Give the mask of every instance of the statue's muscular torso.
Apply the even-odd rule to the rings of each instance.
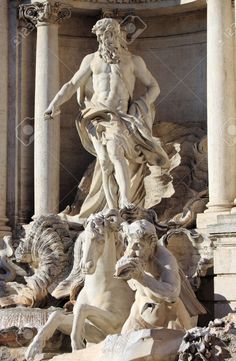
[[[128,104],[130,96],[133,92],[135,81],[134,70],[134,66],[132,60],[132,56],[129,52],[122,56],[122,60],[117,64],[108,64],[100,57],[98,52],[96,52],[92,60],[90,65],[92,73],[92,77],[93,87],[94,93],[91,102],[96,105],[96,104],[101,103],[105,105],[112,110],[119,110],[126,113],[128,109]]]

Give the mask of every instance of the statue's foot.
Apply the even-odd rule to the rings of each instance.
[[[122,209],[131,210],[135,208],[136,207],[133,203],[129,202],[127,201],[129,200],[123,200],[125,201],[121,201],[120,204],[120,208]]]

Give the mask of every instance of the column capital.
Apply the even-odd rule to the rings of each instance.
[[[62,21],[71,17],[71,8],[67,5],[62,3],[58,1],[54,2],[50,1],[39,2],[31,3],[33,4],[21,5],[19,7],[19,19],[21,23],[20,25],[23,26],[30,23],[35,27],[35,26],[52,23],[53,24],[61,23]]]

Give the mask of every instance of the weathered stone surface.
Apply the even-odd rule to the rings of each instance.
[[[77,351],[71,354],[66,354],[54,357],[52,361],[130,361],[140,360],[145,361],[153,360],[158,361],[174,361],[179,347],[185,332],[181,331],[164,329],[153,329],[151,330],[143,330],[132,332],[129,334],[108,336],[103,342],[97,345],[89,347],[88,349]]]
[[[7,347],[0,347],[0,360],[3,361],[25,361],[25,359],[24,355],[25,349],[24,347],[12,348],[11,349]]]
[[[234,286],[236,283],[236,275],[232,274],[228,275],[217,275],[214,280],[214,300],[217,301],[227,300],[230,301],[235,301],[236,299],[236,289]]]
[[[178,352],[178,356],[175,361],[205,361],[207,360],[212,361],[216,361],[235,360],[235,343],[236,339],[235,334],[235,323],[236,319],[234,314],[229,314],[228,316],[222,319],[216,319],[210,322],[208,326],[202,328],[196,327],[186,332]]]
[[[232,273],[236,274],[236,261],[235,263],[236,257],[236,246],[235,248],[231,247],[218,247],[214,252],[214,272],[217,274],[232,274]]]
[[[34,328],[24,327],[20,329],[16,327],[10,327],[12,328],[5,329],[0,331],[0,346],[17,347],[28,346],[36,334],[38,329]]]

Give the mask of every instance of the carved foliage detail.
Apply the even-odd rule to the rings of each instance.
[[[42,3],[36,2],[32,4],[28,5],[19,5],[19,19],[31,23],[35,26],[39,23],[47,22],[52,23],[59,23],[66,19],[70,18],[71,14],[71,9],[66,5],[60,2],[56,2],[52,5],[48,0]]]

